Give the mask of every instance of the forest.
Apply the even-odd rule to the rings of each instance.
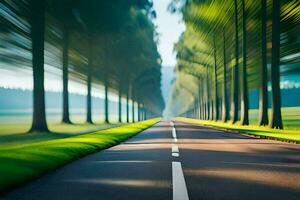
[[[87,3],[83,0],[68,0],[64,1],[50,0],[46,1],[34,0],[5,0],[0,2],[1,45],[0,62],[2,70],[32,73],[33,81],[32,85],[33,93],[32,126],[30,131],[48,131],[45,107],[45,73],[56,77],[61,76],[62,84],[62,123],[71,124],[69,109],[69,82],[73,81],[85,86],[86,102],[86,122],[93,123],[92,114],[92,92],[101,87],[104,92],[103,97],[104,122],[109,123],[109,92],[117,96],[118,116],[118,122],[128,122],[161,115],[164,104],[160,90],[161,72],[161,59],[156,46],[157,39],[154,25],[152,19],[156,15],[149,0],[133,0],[102,1],[92,0]]]
[[[173,89],[171,101],[168,105],[175,115],[187,116],[200,119],[236,123],[243,125],[249,125],[249,118],[256,118],[256,124],[262,126],[269,126],[276,129],[284,129],[282,115],[282,98],[289,98],[293,95],[282,97],[281,93],[284,89],[283,80],[295,76],[299,78],[299,54],[300,50],[299,39],[300,22],[299,1],[295,0],[272,0],[261,0],[257,1],[251,0],[232,0],[224,1],[220,0],[204,1],[193,0],[191,1],[173,1],[169,9],[173,12],[182,14],[186,29],[175,46],[174,49],[177,55],[176,78]],[[249,106],[252,101],[258,101],[258,113],[249,115]],[[249,102],[250,97],[253,91],[259,93]],[[189,96],[189,103],[186,102]]]

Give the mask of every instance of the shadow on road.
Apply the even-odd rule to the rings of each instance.
[[[74,162],[59,170],[8,194],[6,199],[28,199],[32,200],[39,199],[119,199],[172,199],[172,160],[181,161],[190,199],[215,200],[252,199],[270,199],[274,200],[279,199],[298,200],[300,196],[300,146],[276,141],[256,139],[238,134],[229,133],[204,127],[184,124],[176,124],[180,157],[174,158],[171,154],[171,147],[174,142],[168,122],[162,122],[117,146],[89,156]]]

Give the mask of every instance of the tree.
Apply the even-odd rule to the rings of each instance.
[[[38,131],[41,132],[49,132],[47,125],[46,119],[45,102],[44,76],[44,45],[45,23],[45,0],[30,0],[31,11],[31,16],[30,20],[31,24],[32,53],[33,80],[33,117],[32,126],[30,132]]]
[[[241,125],[249,125],[249,118],[248,114],[249,106],[248,94],[248,90],[247,75],[248,77],[247,70],[247,32],[246,28],[247,18],[246,20],[247,15],[245,9],[245,0],[242,0],[242,17],[243,21],[242,25],[243,39],[243,58],[242,73],[241,80],[242,78],[241,95]]]
[[[238,119],[238,96],[239,96],[238,92],[239,78],[238,73],[239,75],[238,67],[239,69],[239,36],[238,17],[238,7],[237,0],[234,0],[234,11],[235,35],[235,62],[232,73],[232,96],[231,105],[232,119],[232,123],[235,123]]]
[[[119,85],[118,92],[118,122],[121,123],[122,123],[122,84],[121,86],[122,82],[121,79],[120,81],[121,77],[121,75],[119,75],[119,78],[120,76],[119,81],[118,87]]]
[[[134,86],[133,84],[132,91],[132,108],[131,106],[132,110],[132,122],[135,122],[135,95]]]
[[[93,123],[92,116],[92,86],[94,70],[93,63],[94,63],[93,48],[93,35],[90,31],[88,34],[87,40],[88,44],[87,48],[88,48],[87,52],[87,56],[88,58],[87,63],[88,65],[86,74],[87,74],[86,84],[87,88],[86,104],[87,111],[86,122],[91,124]]]
[[[50,8],[48,9],[52,16],[57,16],[61,18],[62,36],[62,49],[63,47],[62,54],[62,66],[63,78],[62,76],[63,84],[63,111],[62,122],[70,124],[71,123],[69,113],[69,94],[68,90],[69,76],[69,60],[70,38],[70,33],[72,28],[76,27],[74,21],[74,16],[72,15],[72,11],[74,4],[74,3],[69,1],[54,1],[48,2]]]
[[[273,128],[283,129],[282,119],[281,112],[281,104],[280,83],[280,73],[279,69],[280,63],[280,0],[273,0],[272,17],[272,66],[271,70],[272,88],[272,117],[270,122],[270,126]]]
[[[71,123],[69,116],[69,100],[68,83],[68,66],[69,62],[68,58],[69,46],[69,29],[65,23],[63,26],[63,115],[62,122],[65,123]]]
[[[93,123],[92,118],[92,93],[91,95],[92,85],[92,55],[90,54],[88,59],[89,67],[88,71],[87,72],[87,98],[86,96],[87,100],[87,115],[86,119],[87,123]]]
[[[108,77],[109,76],[105,75],[105,80],[104,84],[105,94],[104,104],[105,112],[105,123],[109,123],[109,106],[108,91],[108,85],[109,87]]]
[[[214,83],[215,87],[214,94],[214,119],[217,121],[219,118],[219,110],[218,93],[218,87],[217,70],[217,55],[216,38],[216,33],[214,33],[213,43],[214,55]]]
[[[222,120],[223,122],[227,122],[228,118],[228,106],[227,89],[226,85],[227,83],[227,74],[226,69],[227,71],[226,62],[226,35],[225,28],[223,28],[223,61],[223,86],[222,91],[223,89],[222,102]]]
[[[268,81],[267,74],[267,0],[261,0],[261,28],[262,34],[261,51],[262,63],[260,69],[260,76],[259,97],[259,125],[263,125],[263,126],[268,124],[268,92],[267,85]]]

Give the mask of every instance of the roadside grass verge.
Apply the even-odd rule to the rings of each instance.
[[[281,110],[282,114],[282,118],[285,130],[300,130],[300,107],[282,107]],[[258,118],[259,114],[259,110],[257,109],[250,109],[249,111],[249,115],[250,125],[257,125],[259,120]],[[268,110],[269,120],[271,116],[271,109]]]
[[[6,133],[2,130],[8,127],[5,125],[0,125],[1,130],[0,131],[0,150],[2,147],[20,144],[20,141],[22,141],[22,144],[37,142],[42,141],[47,141],[55,139],[60,139],[79,135],[98,131],[116,127],[120,126],[125,124],[118,123],[112,124],[90,124],[86,123],[82,124],[75,124],[55,123],[49,124],[50,132],[46,133],[34,132],[30,133],[26,132],[20,133]],[[23,125],[15,124],[16,130]],[[9,129],[12,130],[12,128]],[[14,125],[9,125],[12,126]]]
[[[48,122],[48,127],[51,132],[68,134],[71,136],[80,133],[85,133],[95,131],[97,131],[101,129],[110,128],[120,125],[122,124],[120,123],[109,123],[111,124],[99,123],[92,124],[86,123],[75,123],[69,124],[57,122],[50,122],[52,121]],[[0,131],[0,137],[5,136],[22,135],[27,134],[31,127],[31,124],[23,123],[24,122],[12,121],[14,122],[4,124],[0,123],[1,130]]]
[[[264,138],[278,140],[287,142],[300,143],[300,130],[286,130],[272,129],[268,127],[259,126],[251,125],[247,126],[243,126],[238,124],[237,123],[233,124],[229,122],[228,123],[224,123],[219,121],[214,121],[202,120],[187,118],[179,117],[174,119],[177,121],[191,123],[198,124],[215,128],[226,130],[233,131],[245,134],[256,136],[260,138]]]
[[[1,147],[0,145],[0,192],[3,192],[11,188],[19,185],[33,179],[37,178],[43,174],[59,167],[79,158],[97,151],[108,148],[121,142],[135,135],[160,121],[159,117],[150,120],[99,131],[87,134],[60,139],[22,144],[22,140],[17,144]]]

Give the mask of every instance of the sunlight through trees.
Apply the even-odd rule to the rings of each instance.
[[[175,50],[177,54],[176,81],[173,88],[173,99],[168,107],[172,110],[174,115],[180,115],[209,120],[221,120],[225,122],[229,120],[233,123],[238,122],[242,125],[249,125],[249,92],[259,89],[259,125],[269,125],[270,127],[282,129],[280,76],[288,76],[299,72],[299,40],[294,39],[300,27],[299,12],[300,5],[298,1],[276,0],[263,0],[259,1],[247,0],[234,0],[226,1],[218,0],[204,1],[192,0],[190,1],[173,1],[170,6],[170,11],[182,13],[184,22],[187,28],[176,45]],[[273,110],[268,120],[268,104]],[[179,103],[182,98],[188,99],[185,104]],[[189,99],[186,95],[185,86],[188,90]],[[271,95],[268,99],[268,86]],[[186,82],[194,82],[193,86]]]

